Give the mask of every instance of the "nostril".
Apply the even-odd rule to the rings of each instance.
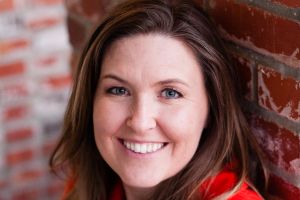
[[[132,118],[128,118],[126,121],[126,125],[130,127],[132,126]]]

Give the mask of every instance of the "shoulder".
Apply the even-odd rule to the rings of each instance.
[[[232,196],[227,200],[263,200],[262,196],[260,195],[255,191],[246,183],[244,182],[238,191]]]
[[[209,200],[214,198],[230,190],[236,185],[237,181],[237,177],[235,173],[231,171],[227,170],[223,170],[214,177],[209,180],[204,182],[200,187],[200,192],[206,196],[205,200]],[[236,193],[231,196],[228,200],[263,200],[263,198],[256,191],[252,189],[246,181],[244,182],[243,182],[241,186]]]

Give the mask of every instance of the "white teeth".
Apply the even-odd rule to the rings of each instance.
[[[154,145],[150,144],[148,145],[147,146],[147,152],[152,152],[153,150],[152,146]]]
[[[135,152],[140,152],[141,148],[141,145],[136,143],[135,145],[134,143],[134,148]]]
[[[159,146],[155,144],[152,146],[152,150],[155,151],[156,151],[158,147]]]
[[[140,154],[141,153],[146,153],[147,151],[147,145],[145,144],[141,144]]]
[[[163,143],[136,143],[125,141],[123,141],[124,146],[128,149],[136,153],[140,153],[142,154],[154,152],[162,148],[163,147]]]

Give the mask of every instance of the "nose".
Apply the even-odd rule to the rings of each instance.
[[[156,128],[157,123],[156,125],[155,108],[155,102],[149,98],[145,96],[137,99],[132,103],[131,111],[126,123],[128,127],[130,127],[134,132],[139,133],[145,133],[152,129]]]

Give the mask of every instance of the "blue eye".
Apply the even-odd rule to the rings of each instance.
[[[125,96],[129,95],[129,93],[126,88],[122,87],[113,87],[109,88],[106,92],[113,95],[120,96]]]
[[[162,93],[162,97],[164,97],[168,99],[176,99],[182,97],[182,94],[175,90],[170,88],[167,88],[163,90]]]

